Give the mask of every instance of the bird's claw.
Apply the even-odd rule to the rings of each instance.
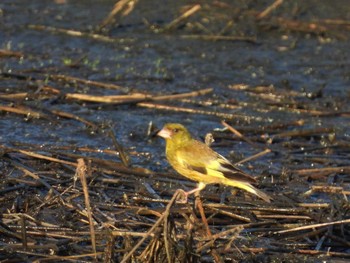
[[[186,204],[188,201],[188,195],[190,194],[182,189],[178,189],[177,191],[179,195],[178,198],[177,203],[184,204]]]

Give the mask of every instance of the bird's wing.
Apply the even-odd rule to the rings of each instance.
[[[247,174],[235,167],[225,158],[219,154],[214,151],[205,144],[195,140],[193,140],[188,144],[183,146],[177,150],[177,157],[179,161],[183,165],[202,174],[219,178],[226,178],[237,181],[251,183],[256,183],[256,180],[251,176]]]
[[[237,181],[251,183],[256,183],[256,179],[250,175],[237,168],[230,163],[227,159],[222,156],[218,154],[217,162],[220,164],[218,170],[222,172],[226,178]]]

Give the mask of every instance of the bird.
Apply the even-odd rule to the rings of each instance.
[[[242,189],[257,196],[267,202],[271,202],[272,198],[262,191],[251,185],[257,183],[255,178],[237,168],[223,156],[213,150],[206,144],[193,138],[188,130],[182,124],[176,123],[166,123],[163,128],[155,134],[165,139],[166,143],[166,157],[171,166],[181,175],[191,180],[199,182],[198,183],[197,187],[191,191],[185,192],[185,198],[187,202],[187,196],[202,190],[209,184],[221,184]]]

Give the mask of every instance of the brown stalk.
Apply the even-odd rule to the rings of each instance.
[[[213,245],[214,245],[215,239],[213,239],[212,234],[210,230],[206,216],[204,210],[202,202],[200,198],[200,196],[199,192],[196,192],[195,194],[197,207],[199,211],[204,225],[206,230],[206,234],[209,239],[209,242],[205,243],[211,248],[210,252],[216,262],[218,263],[222,262],[223,263],[223,261],[219,254],[216,250]],[[203,249],[203,247],[199,249],[199,250]]]
[[[81,117],[68,112],[66,112],[58,110],[51,110],[51,113],[58,116],[71,119],[76,120],[90,127],[94,130],[97,130],[98,128],[98,126],[92,122],[84,119],[84,118]]]
[[[76,30],[60,28],[52,27],[51,26],[37,25],[30,24],[29,26],[28,24],[28,28],[33,30],[46,31],[52,33],[56,33],[68,35],[74,37],[80,37],[89,38],[100,41],[109,43],[113,43],[123,41],[128,41],[127,39],[123,38],[124,39],[110,37],[99,34],[89,33]]]
[[[15,113],[27,116],[27,117],[40,118],[46,117],[47,119],[47,115],[43,114],[43,113],[32,110],[30,108],[22,106],[13,106],[0,105],[0,111],[3,111]]]
[[[348,195],[350,195],[350,191],[345,191],[343,187],[338,187],[327,185],[319,186],[321,185],[315,185],[311,186],[311,189],[304,193],[304,196],[310,195],[315,192],[319,192],[335,194],[341,194],[345,196]]]
[[[67,93],[65,96],[66,99],[73,99],[83,101],[93,102],[100,103],[109,103],[118,104],[131,103],[135,103],[146,100],[150,97],[149,96],[144,94],[137,93],[129,95],[114,95],[98,96],[86,94],[74,93]]]
[[[181,38],[186,39],[191,39],[209,41],[242,41],[251,43],[255,43],[257,42],[257,38],[256,37],[244,36],[232,36],[214,35],[180,35]]]
[[[280,17],[277,18],[272,20],[275,24],[279,24],[280,27],[286,29],[294,31],[314,33],[318,34],[321,33],[326,32],[329,30],[326,26],[314,23],[315,22],[306,22],[295,20],[288,19]]]
[[[244,222],[251,223],[251,219],[247,217],[242,216],[228,211],[222,210],[224,209],[219,209],[212,207],[210,207],[210,211],[211,210],[217,213],[228,216],[237,220],[243,221]]]
[[[330,127],[324,127],[320,128],[311,129],[303,130],[298,130],[288,131],[276,134],[275,134],[271,137],[275,139],[277,138],[296,137],[302,137],[315,135],[319,134],[328,133],[334,132],[334,128]]]
[[[274,234],[281,234],[293,232],[297,231],[310,229],[322,227],[329,226],[337,225],[348,224],[350,223],[350,219],[348,219],[346,220],[334,221],[332,222],[316,224],[308,225],[294,228],[280,231],[274,232]]]
[[[0,234],[1,232],[2,236],[6,236],[15,238],[19,240],[22,240],[23,237],[22,234],[23,233],[19,234],[11,230],[11,228],[10,228],[4,223],[0,221]]]
[[[16,100],[14,101],[27,99],[34,100],[43,100],[58,97],[56,96],[60,94],[60,91],[54,88],[47,86],[43,86],[45,87],[40,87],[37,91],[33,92],[9,93],[11,94],[0,94],[0,98],[6,100]]]
[[[27,250],[28,246],[27,241],[28,241],[27,239],[26,222],[26,218],[23,216],[21,216],[21,233],[23,248],[25,250]]]
[[[21,52],[8,50],[2,49],[0,49],[0,57],[13,57],[20,58],[24,56],[25,55]]]
[[[258,153],[243,159],[244,160],[241,160],[235,163],[235,165],[244,163],[250,161],[254,160],[263,156],[267,154],[272,152],[273,151],[269,149],[265,149],[264,151]]]
[[[65,164],[76,167],[77,165],[76,163],[62,160],[55,158],[32,152],[18,149],[19,150],[13,149],[11,149],[11,150],[19,152],[25,155],[40,159],[46,160],[63,164]]]
[[[144,237],[133,247],[129,253],[124,256],[121,262],[122,263],[126,263],[129,259],[134,253],[143,243],[154,231],[164,220],[165,218],[169,216],[171,207],[172,207],[175,202],[180,196],[183,192],[182,190],[177,190],[174,194],[172,198],[169,202],[165,209],[165,210],[162,215],[150,229]]]
[[[129,157],[126,153],[124,149],[118,141],[117,142],[116,136],[112,128],[110,128],[109,133],[115,147],[119,154],[121,160],[125,167],[129,167]]]
[[[262,219],[290,219],[307,220],[311,220],[313,219],[309,216],[295,215],[285,215],[281,214],[279,215],[255,215],[257,218]]]
[[[103,262],[105,263],[109,263],[113,262],[114,256],[114,251],[116,240],[114,235],[110,233],[109,233],[106,245],[104,251]]]
[[[249,116],[245,116],[236,114],[232,114],[228,113],[213,111],[201,110],[190,108],[181,107],[158,104],[150,102],[140,102],[142,103],[137,103],[137,106],[148,108],[152,108],[154,109],[171,111],[178,112],[182,112],[196,114],[210,115],[217,116],[223,118],[232,119],[236,118],[243,119],[251,118]]]
[[[113,84],[95,81],[89,80],[84,79],[66,75],[59,74],[59,75],[52,74],[48,76],[50,80],[56,80],[70,82],[84,84],[84,85],[97,87],[116,90],[121,90],[127,92],[128,90],[127,88],[117,85]]]
[[[330,206],[330,204],[328,203],[300,203],[298,204],[297,205],[297,206],[302,207],[309,208],[318,209],[325,208],[329,208]]]
[[[341,173],[350,172],[350,166],[342,166],[340,167],[330,167],[318,168],[302,169],[294,170],[293,173],[295,173],[297,175],[304,176],[308,176],[312,174],[318,174],[327,175],[333,173]]]
[[[0,94],[0,98],[6,100],[22,100],[26,98],[29,94],[30,93],[24,92],[20,93],[16,93],[6,94]]]
[[[141,237],[153,237],[154,235],[153,233],[147,234],[149,233],[140,232],[124,231],[113,230],[112,233],[113,236],[124,236]]]
[[[71,151],[77,151],[91,153],[101,153],[112,155],[118,155],[118,152],[114,150],[108,149],[99,149],[87,147],[77,147],[74,145],[60,145],[62,146],[47,144],[45,146],[36,144],[28,143],[22,143],[14,142],[13,145],[23,147],[27,147],[31,149],[32,151],[36,150],[37,151],[42,151],[51,152],[55,150],[64,150],[64,152]]]
[[[238,131],[224,121],[222,121],[221,124],[231,131],[233,133],[238,137],[243,140],[245,141],[255,148],[261,149],[263,147],[259,145],[252,141],[248,138],[243,135]]]
[[[166,26],[164,27],[164,31],[168,31],[173,29],[185,20],[195,13],[201,9],[201,5],[197,4],[193,6],[171,22]]]
[[[40,178],[37,174],[31,171],[25,167],[21,164],[13,160],[11,160],[12,164],[18,169],[22,171],[27,175],[28,175],[37,181],[41,183],[40,184],[44,185],[47,189],[52,190],[56,195],[60,195],[60,193],[44,180]]]
[[[97,258],[96,239],[95,232],[94,223],[92,215],[90,200],[87,182],[86,177],[87,167],[85,163],[83,158],[81,158],[77,160],[76,174],[80,179],[82,186],[84,194],[86,211],[89,220],[90,232],[91,240],[93,251],[94,255],[95,253],[95,258]]]
[[[108,15],[101,23],[99,28],[100,30],[110,24],[114,21],[117,14],[126,9],[127,10],[123,13],[126,15],[130,13],[134,7],[137,2],[136,0],[119,0],[114,6],[112,10]],[[131,2],[131,6],[130,4]]]
[[[257,19],[259,20],[265,18],[267,16],[279,6],[283,3],[283,0],[277,0],[274,2],[263,11],[259,14],[257,15]]]
[[[311,255],[315,256],[316,255],[320,255],[334,257],[346,258],[350,258],[350,257],[349,253],[336,252],[330,251],[324,251],[305,249],[293,249],[283,248],[255,248],[243,247],[239,247],[240,250],[244,252],[255,253],[253,254],[262,253],[279,253],[284,254],[282,253],[290,254]]]
[[[145,94],[137,93],[126,95],[115,95],[101,96],[85,94],[75,93],[67,93],[65,96],[66,99],[74,99],[78,100],[91,102],[120,104],[131,103],[135,103],[145,101],[153,101],[172,100],[181,99],[189,97],[194,97],[204,95],[212,92],[213,91],[212,87],[207,89],[197,91],[185,93],[171,95],[167,95],[155,96]]]
[[[51,256],[47,257],[47,255],[42,255],[41,259],[40,257],[40,262],[44,262],[51,261],[55,262],[60,261],[66,261],[64,260],[70,261],[74,261],[85,258],[91,257],[95,257],[99,255],[103,255],[103,252],[98,252],[96,253],[90,253],[77,255],[63,256]],[[16,252],[21,253],[20,251],[16,251]]]
[[[202,96],[213,92],[213,88],[206,88],[206,89],[185,93],[176,94],[172,95],[168,95],[156,96],[151,97],[152,102],[153,101],[170,100],[181,99],[185,98],[192,97]]]

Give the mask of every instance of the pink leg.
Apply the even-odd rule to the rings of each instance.
[[[199,191],[203,190],[206,186],[207,185],[202,182],[199,182],[197,188],[194,189],[190,191],[186,192],[186,194],[187,196],[192,194],[198,191]]]
[[[182,203],[187,203],[188,196],[198,191],[198,192],[204,189],[206,185],[207,184],[205,184],[201,182],[199,182],[198,185],[198,187],[194,189],[187,192],[184,192],[184,198],[185,196],[184,200],[181,201],[181,203],[184,202]]]

